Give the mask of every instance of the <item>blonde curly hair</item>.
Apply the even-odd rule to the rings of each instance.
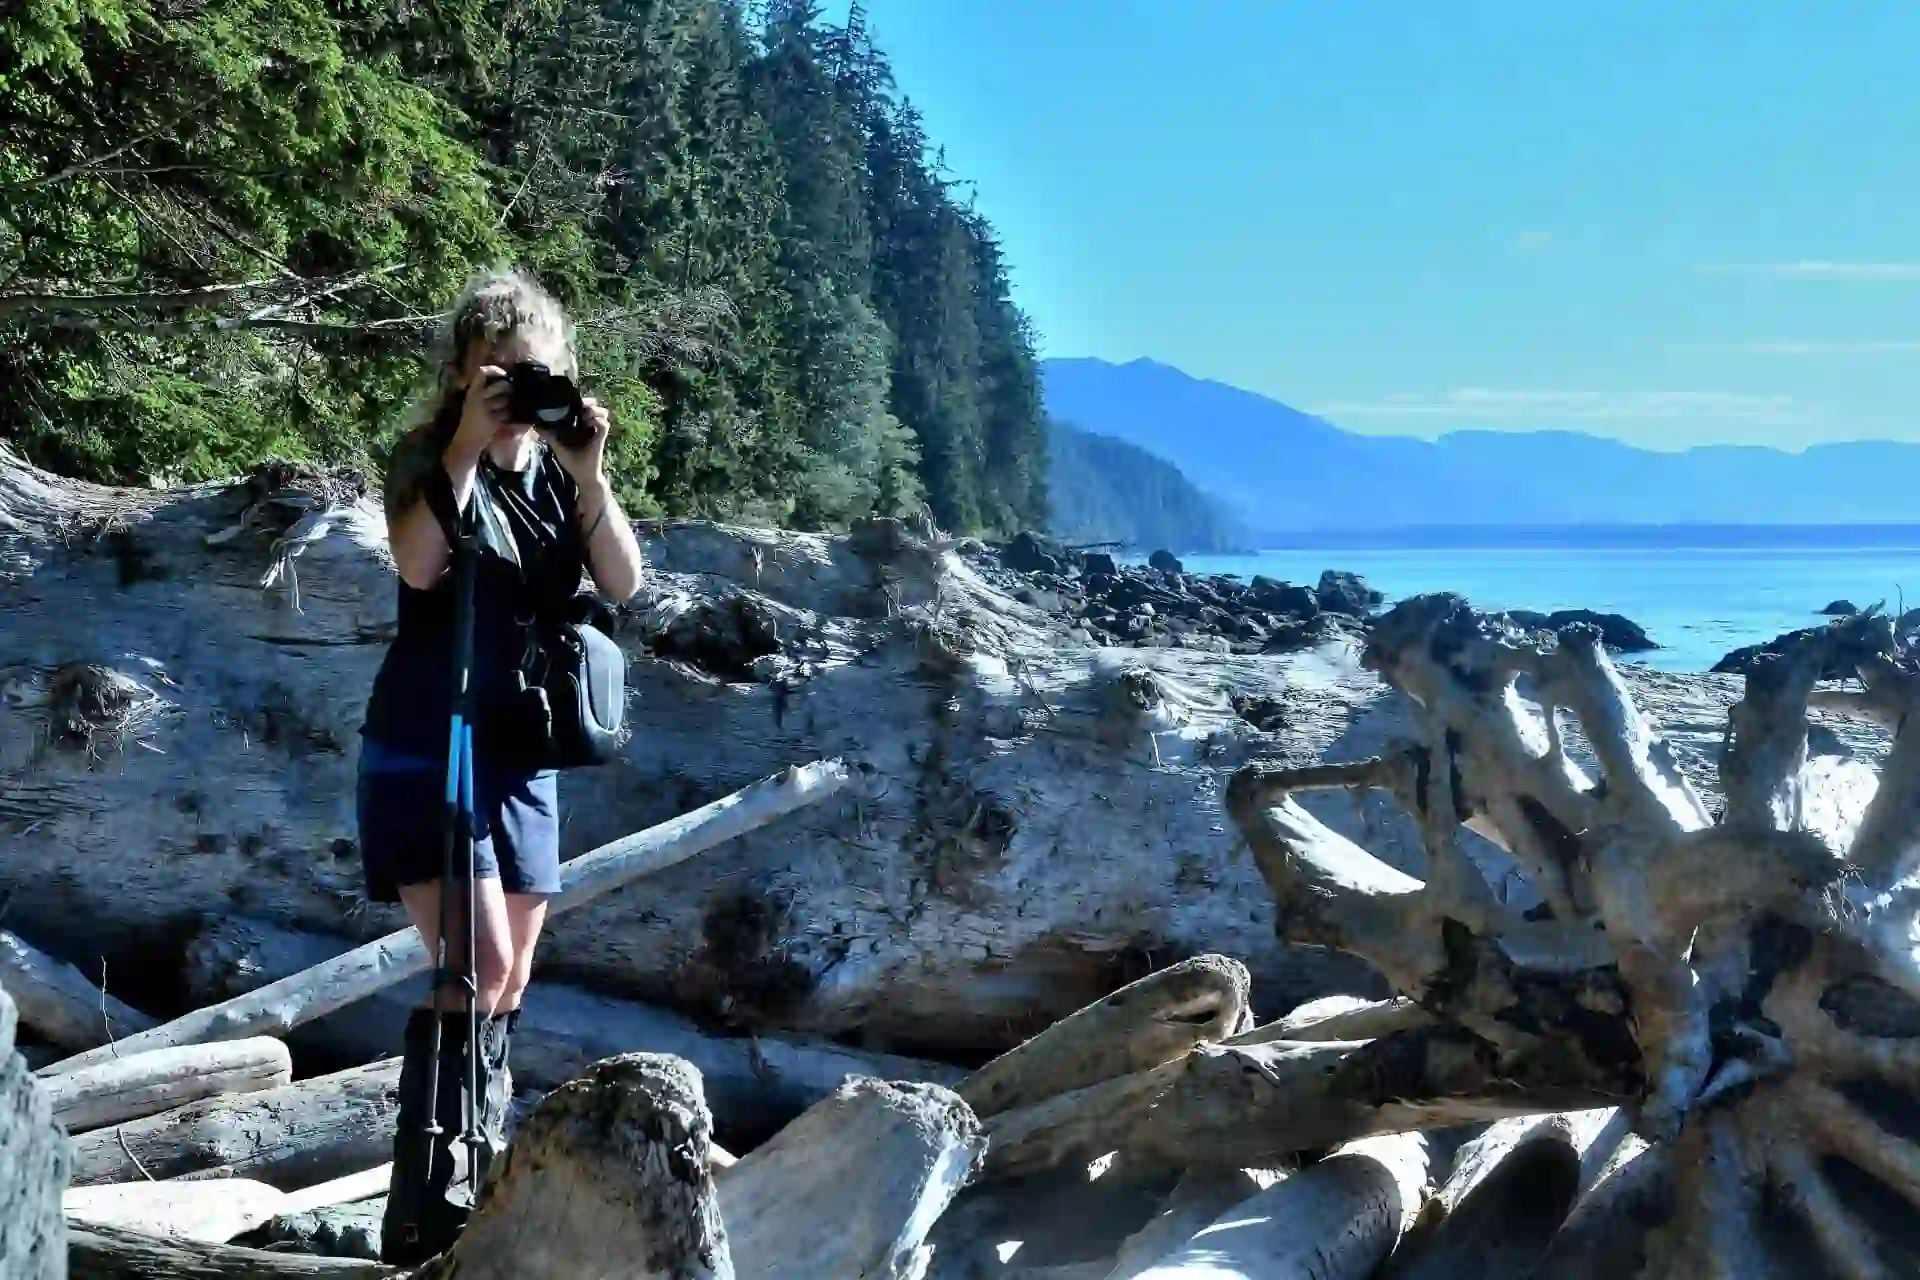
[[[464,392],[462,380],[468,358],[477,343],[497,344],[512,335],[535,334],[551,338],[558,355],[552,371],[570,378],[579,376],[574,329],[560,304],[530,276],[517,268],[493,267],[474,274],[436,330],[432,350],[433,381],[431,389],[413,403],[407,429],[392,451],[385,478],[384,497],[389,520],[419,498],[422,482],[446,446],[444,423],[447,411]]]

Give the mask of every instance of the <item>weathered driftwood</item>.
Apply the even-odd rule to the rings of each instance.
[[[250,1177],[289,1191],[368,1169],[389,1158],[397,1110],[396,1094],[400,1062],[396,1058],[262,1092],[206,1100],[169,1112],[90,1132],[75,1139],[74,1186],[85,1186],[143,1178]]]
[[[67,1138],[52,1119],[48,1100],[13,1047],[17,1023],[14,1004],[5,988],[0,988],[0,1276],[22,1280],[58,1280],[65,1275],[66,1227],[59,1196],[68,1179],[72,1157]]]
[[[547,1090],[578,1076],[597,1060],[642,1050],[684,1058],[700,1072],[717,1133],[744,1147],[755,1145],[853,1076],[954,1085],[966,1073],[946,1065],[775,1035],[750,1038],[710,1034],[678,1014],[541,979],[530,987],[514,1039],[512,1065],[516,1086]],[[244,917],[232,916],[209,923],[188,948],[187,983],[192,996],[206,1004],[222,1001],[321,963],[351,947],[344,940],[294,932]],[[351,1062],[391,1053],[401,1040],[404,1020],[427,990],[425,977],[403,982],[295,1031],[290,1042]]]
[[[257,1037],[244,1040],[136,1053],[76,1071],[42,1078],[57,1120],[72,1134],[153,1115],[205,1098],[256,1092],[292,1082],[292,1060],[286,1044],[270,1038]]]
[[[392,1166],[389,1162],[362,1171],[308,1186],[286,1193],[284,1213],[299,1213],[369,1199],[386,1194],[391,1182]]]
[[[374,1262],[306,1256],[163,1238],[112,1226],[75,1223],[69,1230],[68,1275],[71,1280],[377,1280],[399,1280],[404,1273]]]
[[[63,1195],[63,1210],[68,1221],[119,1227],[156,1237],[223,1244],[287,1211],[285,1193],[264,1183],[239,1178],[216,1181],[143,1181],[69,1188]]]
[[[833,537],[676,522],[641,529],[651,585],[615,628],[628,653],[634,735],[617,762],[561,779],[567,857],[656,824],[797,762],[832,757],[871,765],[887,784],[874,795],[847,794],[553,920],[540,952],[547,974],[756,1031],[855,1036],[898,1052],[989,1057],[1166,961],[1214,950],[1244,958],[1275,1013],[1321,991],[1328,972],[1376,984],[1357,963],[1277,944],[1259,882],[1220,806],[1226,778],[1246,759],[1366,755],[1405,711],[1340,643],[1301,653],[1236,658],[1185,650],[1098,649],[991,583],[956,549],[883,521]],[[354,780],[365,701],[394,624],[396,588],[377,502],[286,473],[182,490],[110,490],[62,481],[2,455],[0,465],[0,810],[13,832],[0,878],[10,924],[56,955],[107,956],[110,974],[133,974],[204,919],[234,911],[365,941],[405,924],[397,909],[365,903],[355,842]],[[1405,822],[1373,803],[1330,819],[1357,835],[1377,828],[1417,859]],[[300,603],[260,584],[300,519]],[[1286,711],[1257,725],[1236,708],[1250,702]]]
[[[509,1280],[618,1274],[638,1280],[730,1280],[735,1275],[709,1164],[710,1122],[695,1072],[679,1059],[635,1053],[599,1063],[586,1075],[549,1094],[522,1125],[488,1182],[471,1220],[448,1255],[420,1270],[420,1279]]]
[[[1106,1080],[1153,1068],[1187,1054],[1196,1044],[1227,1039],[1245,1029],[1250,1019],[1250,979],[1243,964],[1222,955],[1203,955],[1148,975],[1079,1011],[981,1068],[962,1082],[957,1091],[981,1118],[1026,1106]]]
[[[1278,1170],[1209,1169],[1192,1171],[1181,1178],[1154,1216],[1124,1240],[1101,1280],[1132,1280],[1178,1249],[1229,1209],[1245,1202],[1281,1181],[1286,1172]]]
[[[1551,1247],[1526,1275],[1543,1280],[1612,1280],[1643,1275],[1651,1235],[1669,1219],[1673,1206],[1673,1162],[1670,1148],[1650,1146],[1630,1135],[1592,1188],[1583,1196],[1551,1242]]]
[[[1467,1036],[1437,1028],[1365,1043],[1277,1041],[1243,1046],[1202,1044],[1183,1059],[1143,1072],[1103,1082],[989,1119],[988,1172],[994,1176],[1009,1176],[1095,1159],[1111,1151],[1169,1168],[1258,1168],[1283,1162],[1296,1153],[1378,1134],[1450,1127],[1508,1117],[1612,1103],[1583,1084],[1569,1086],[1493,1075]]]
[[[556,915],[839,792],[853,780],[853,772],[836,760],[785,769],[779,774],[660,825],[609,843],[564,865],[561,892],[549,901],[549,916]],[[260,989],[129,1038],[117,1051],[122,1053],[286,1031],[430,969],[432,962],[417,932],[410,927]],[[79,1055],[47,1069],[49,1073],[77,1070],[104,1061],[112,1049]]]
[[[1414,1001],[1403,997],[1385,1001],[1368,1001],[1345,995],[1332,995],[1307,1003],[1284,1016],[1231,1039],[1229,1043],[1243,1045],[1282,1041],[1310,1042],[1370,1040],[1386,1034],[1431,1025],[1434,1019]]]
[[[232,1243],[250,1248],[341,1258],[379,1260],[386,1201],[384,1195],[370,1200],[284,1214],[235,1239]]]
[[[959,1095],[935,1085],[901,1085],[863,1079],[851,1081],[717,1177],[721,1210],[737,1276],[769,1280],[808,1280],[829,1275],[854,1280],[907,1280],[924,1272],[926,1233],[977,1169],[985,1144],[978,1120]]]
[[[1359,1141],[1232,1207],[1154,1265],[1136,1273],[1139,1280],[1189,1280],[1196,1275],[1227,1280],[1370,1280],[1390,1255],[1424,1200],[1430,1176],[1427,1146],[1420,1135],[1399,1134]]]
[[[1577,1199],[1593,1185],[1628,1132],[1632,1118],[1617,1109],[1503,1120],[1461,1148],[1445,1181],[1428,1201],[1383,1275],[1383,1280],[1455,1280],[1459,1277],[1519,1277],[1529,1274],[1567,1218]]]
[[[1126,1240],[1152,1218],[1175,1189],[1179,1177],[1162,1169],[1136,1173],[1118,1160],[1103,1160],[1085,1168],[1064,1168],[1029,1177],[972,1184],[961,1191],[928,1233],[927,1244],[933,1255],[926,1280],[1028,1280],[1036,1276],[1053,1276],[1063,1268],[1093,1268],[1103,1277]]]
[[[1540,1238],[1577,1186],[1566,1154],[1524,1143],[1493,1169],[1476,1200],[1508,1240],[1491,1250],[1464,1206],[1453,1235],[1471,1264],[1541,1246],[1573,1268],[1592,1262],[1596,1229],[1613,1257],[1644,1257],[1646,1275],[1715,1280],[1790,1274],[1894,1275],[1920,1265],[1920,1147],[1901,1118],[1920,1104],[1920,971],[1914,957],[1920,837],[1920,656],[1897,643],[1886,618],[1861,614],[1799,637],[1746,675],[1744,696],[1732,706],[1716,779],[1724,802],[1711,811],[1587,627],[1563,628],[1555,641],[1523,636],[1447,596],[1405,601],[1375,623],[1365,661],[1425,709],[1427,737],[1370,760],[1310,767],[1250,766],[1233,779],[1227,802],[1277,900],[1285,935],[1361,955],[1431,1016],[1433,1026],[1388,1032],[1359,1051],[1387,1063],[1446,1039],[1486,1077],[1455,1100],[1510,1101],[1510,1081],[1538,1096],[1579,1088],[1620,1105],[1642,1137],[1672,1169],[1671,1210],[1651,1232],[1624,1173],[1567,1223],[1567,1245]],[[1388,865],[1319,821],[1297,796],[1321,788],[1371,789],[1395,796],[1423,833],[1427,862],[1421,879]],[[1853,715],[1897,727],[1879,773],[1811,734],[1810,704]],[[1522,894],[1497,892],[1460,837],[1467,826],[1504,847]],[[1836,674],[1858,686],[1813,695],[1816,682]]]
[[[90,1049],[153,1027],[154,1020],[107,994],[73,967],[42,952],[11,931],[0,929],[0,985],[12,995],[21,1021],[45,1039],[71,1051]]]

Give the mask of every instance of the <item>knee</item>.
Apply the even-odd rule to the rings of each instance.
[[[498,1008],[513,991],[516,968],[511,950],[505,941],[481,938],[475,958],[475,976],[477,984],[477,1003],[481,1009],[490,1011]]]

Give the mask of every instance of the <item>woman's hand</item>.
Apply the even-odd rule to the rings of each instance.
[[[591,432],[591,437],[580,449],[567,449],[549,434],[542,433],[562,466],[584,492],[601,485],[605,482],[604,465],[605,448],[610,430],[610,413],[596,398],[583,397],[581,421]]]
[[[488,364],[479,370],[479,381],[469,385],[465,395],[459,422],[445,455],[451,469],[471,470],[499,434],[506,428],[511,386],[505,379],[505,370]]]

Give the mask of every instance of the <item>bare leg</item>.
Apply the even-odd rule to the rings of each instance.
[[[510,958],[505,982],[497,1007],[498,1012],[503,1013],[518,1009],[530,980],[534,955],[547,912],[547,899],[544,895],[524,894],[505,894],[503,907],[510,943]]]
[[[478,991],[477,1002],[479,1015],[484,1018],[510,1007],[501,1004],[514,971],[513,946],[514,934],[508,922],[507,899],[497,878],[475,881],[477,954],[475,968]],[[400,887],[403,906],[431,955],[435,954],[440,920],[440,881]],[[447,905],[450,929],[448,965],[456,974],[463,969],[466,931],[459,894]],[[450,989],[443,1007],[451,1011],[460,1008],[458,990]],[[423,1000],[423,1007],[432,1007],[432,991]]]

